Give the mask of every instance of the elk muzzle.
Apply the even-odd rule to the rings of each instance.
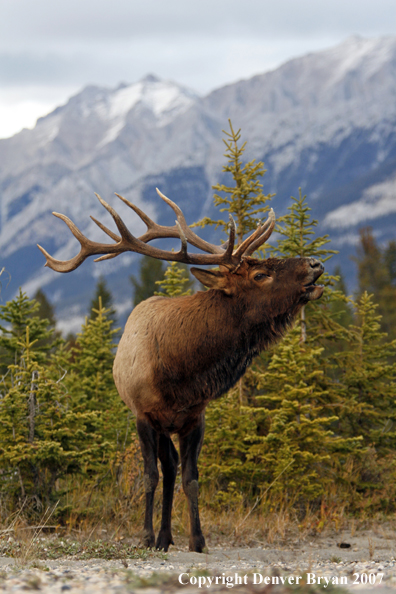
[[[307,273],[306,282],[304,285],[305,291],[305,298],[309,301],[319,299],[322,295],[324,290],[324,286],[315,284],[318,278],[323,274],[324,270],[324,266],[318,259],[314,258],[307,258],[307,265],[308,269]]]

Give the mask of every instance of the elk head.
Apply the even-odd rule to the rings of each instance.
[[[258,225],[256,230],[234,250],[236,230],[234,219],[230,214],[228,242],[218,246],[207,242],[198,236],[190,229],[180,208],[157,189],[158,195],[173,209],[177,218],[173,227],[158,225],[136,206],[120,195],[116,194],[125,204],[135,211],[147,226],[147,232],[138,238],[132,235],[121,218],[113,208],[96,193],[97,198],[111,215],[121,235],[115,234],[92,216],[91,219],[116,243],[108,244],[94,242],[85,237],[72,221],[67,216],[54,212],[55,216],[63,220],[80,243],[81,247],[79,254],[67,261],[56,260],[39,245],[37,245],[46,258],[46,265],[55,271],[64,273],[72,271],[79,267],[88,256],[103,254],[95,262],[113,258],[122,253],[129,251],[139,253],[159,259],[197,265],[219,265],[219,271],[192,268],[191,272],[208,288],[219,289],[229,295],[234,294],[239,286],[245,291],[250,287],[253,291],[280,296],[281,287],[290,281],[291,268],[297,265],[290,262],[294,259],[278,259],[274,258],[261,261],[250,258],[251,254],[267,241],[275,227],[275,214],[271,207],[266,223]],[[301,303],[320,298],[324,288],[314,284],[323,271],[323,267],[318,260],[301,258],[301,273],[294,274],[295,292],[301,291]],[[164,250],[146,244],[157,238],[179,238],[182,246],[178,252]],[[192,254],[187,251],[187,243],[207,253]]]

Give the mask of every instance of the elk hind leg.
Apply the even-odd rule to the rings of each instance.
[[[174,544],[171,531],[171,522],[172,506],[175,482],[179,457],[171,438],[161,434],[159,437],[159,446],[158,453],[161,464],[163,476],[163,495],[162,516],[161,527],[157,538],[156,549],[163,549],[166,553],[170,544]]]
[[[143,540],[143,545],[149,548],[153,548],[155,544],[155,536],[153,526],[153,515],[154,497],[159,478],[157,465],[158,447],[158,434],[148,422],[139,418],[137,421],[137,428],[144,465],[144,486],[146,501]]]
[[[202,553],[205,548],[205,540],[201,530],[198,503],[198,471],[197,464],[200,451],[202,446],[204,434],[204,416],[202,415],[198,424],[186,435],[180,436],[180,446],[182,469],[182,478],[183,488],[188,500],[188,504],[190,520],[190,529],[189,550]]]

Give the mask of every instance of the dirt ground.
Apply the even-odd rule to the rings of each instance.
[[[147,594],[156,594],[183,590],[187,593],[207,591],[220,591],[273,593],[306,592],[313,594],[325,590],[334,591],[334,587],[342,587],[344,591],[389,593],[396,594],[396,533],[389,524],[373,528],[328,533],[309,539],[290,541],[270,546],[264,542],[248,547],[232,547],[226,542],[209,543],[209,550],[207,554],[192,553],[187,550],[187,538],[179,538],[167,554],[151,553],[146,558],[134,559],[92,559],[78,560],[72,557],[65,557],[55,560],[31,560],[23,565],[16,559],[0,556],[0,591],[13,592],[34,589],[49,594],[66,591],[71,593],[98,594],[141,591]]]

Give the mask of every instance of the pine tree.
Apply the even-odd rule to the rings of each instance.
[[[92,424],[92,414],[82,411],[76,413],[71,405],[70,397],[63,381],[66,374],[61,344],[50,358],[45,358],[39,344],[42,338],[50,338],[50,332],[40,320],[29,315],[37,309],[37,302],[28,300],[21,292],[18,297],[4,306],[2,316],[13,323],[11,328],[1,336],[4,345],[13,354],[14,362],[9,363],[0,387],[0,494],[5,499],[16,502],[26,498],[38,509],[50,503],[58,479],[68,474],[82,471],[86,461],[95,449],[95,445],[87,434],[87,423]]]
[[[137,278],[133,275],[129,276],[134,289],[133,306],[135,307],[142,301],[154,295],[158,289],[156,282],[164,279],[164,265],[162,261],[158,259],[154,259],[148,256],[143,256],[140,263],[139,278]]]
[[[332,387],[338,401],[337,414],[339,418],[334,430],[339,434],[351,438],[360,439],[362,446],[360,452],[356,452],[347,462],[353,470],[353,475],[349,479],[351,496],[349,502],[350,506],[354,505],[371,507],[375,511],[390,511],[394,510],[395,490],[394,452],[396,447],[396,414],[394,405],[396,397],[396,340],[390,341],[380,328],[381,318],[377,313],[378,306],[373,302],[373,296],[365,292],[357,302],[351,301],[356,310],[356,322],[349,327],[347,348],[332,355],[339,372]],[[346,461],[342,459],[335,462],[333,472],[338,476],[342,476]]]
[[[37,314],[40,319],[47,319],[49,323],[49,327],[54,328],[56,327],[56,321],[54,308],[47,298],[44,292],[39,288],[34,295],[34,300],[38,302],[39,306],[37,310]]]
[[[171,262],[166,269],[164,275],[164,280],[156,281],[156,285],[160,286],[160,292],[156,291],[154,295],[165,295],[169,297],[189,295],[192,294],[192,289],[193,283],[186,265],[180,265],[176,262]]]
[[[329,471],[333,459],[339,457],[340,453],[353,452],[359,447],[359,439],[348,439],[341,435],[335,435],[333,428],[338,419],[329,393],[329,381],[323,369],[318,363],[323,355],[323,347],[301,342],[301,330],[298,323],[274,350],[267,369],[256,371],[255,376],[260,394],[256,396],[256,407],[251,409],[251,413],[255,416],[258,429],[256,436],[248,436],[251,446],[247,454],[265,474],[265,483],[270,484],[275,481],[273,492],[283,492],[291,500],[302,499],[306,501],[317,498],[325,493],[326,485],[335,480]]]
[[[377,314],[378,305],[373,302],[373,296],[365,292],[357,302],[351,302],[356,309],[357,323],[349,327],[349,349],[333,355],[343,373],[337,382],[337,390],[341,397],[343,403],[340,415],[339,431],[346,435],[354,437],[360,436],[367,447],[373,447],[379,455],[384,455],[396,449],[396,411],[394,405],[396,398],[396,364],[388,361],[396,356],[396,340],[388,341],[385,333],[381,332],[381,316]]]
[[[390,338],[396,338],[396,310],[395,306],[396,298],[396,278],[395,274],[396,266],[396,251],[395,242],[391,242],[385,248],[381,248],[376,241],[371,228],[367,227],[360,230],[360,242],[357,249],[357,255],[354,260],[358,268],[358,295],[361,296],[366,291],[370,294],[374,294],[375,299],[378,304],[378,313],[382,316],[381,321],[382,330],[388,334]]]
[[[0,318],[4,323],[0,325],[0,347],[1,363],[3,371],[12,363],[17,364],[21,356],[21,341],[26,335],[26,327],[29,327],[30,339],[37,342],[35,351],[37,360],[43,362],[46,358],[48,352],[54,347],[56,342],[60,342],[54,339],[54,329],[51,325],[48,319],[41,319],[37,314],[40,307],[39,303],[34,300],[30,300],[26,294],[20,289],[18,294],[12,301],[8,301],[6,305],[0,306]]]
[[[237,227],[237,244],[242,243],[244,236],[256,229],[259,217],[267,212],[269,208],[266,204],[273,195],[263,195],[261,179],[265,173],[264,164],[253,160],[243,165],[242,159],[246,146],[246,142],[239,146],[239,142],[241,138],[241,130],[235,131],[229,119],[230,132],[222,130],[226,137],[223,141],[226,146],[226,153],[227,163],[223,168],[223,172],[231,176],[234,183],[233,187],[222,184],[217,184],[213,186],[214,191],[223,193],[214,195],[214,203],[217,207],[221,206],[220,212],[227,212],[234,217]],[[216,228],[221,227],[228,234],[228,222],[221,219],[216,220],[206,217],[192,226],[204,227],[208,225],[215,225]]]
[[[104,308],[100,297],[98,307],[93,310],[94,315],[83,324],[81,332],[77,335],[76,346],[71,352],[72,356],[71,374],[69,380],[69,388],[73,396],[73,400],[78,410],[92,411],[96,417],[96,423],[102,438],[107,444],[107,453],[110,455],[118,449],[124,441],[124,437],[127,425],[127,410],[119,396],[114,383],[112,371],[114,356],[114,337],[119,330],[114,328],[114,323],[110,316],[111,310]]]
[[[117,322],[116,311],[113,305],[113,297],[110,291],[104,278],[100,276],[96,286],[94,295],[91,301],[89,308],[89,314],[90,318],[94,317],[99,307],[99,299],[101,299],[102,307],[108,310],[107,316],[116,324]]]
[[[289,213],[282,217],[279,222],[276,231],[283,237],[278,242],[277,247],[272,254],[282,257],[315,257],[321,259],[324,263],[337,252],[325,247],[330,241],[328,235],[316,237],[315,233],[315,229],[318,224],[317,220],[311,218],[310,214],[311,208],[307,205],[306,198],[299,188],[299,198],[291,197],[292,203],[288,209]],[[328,306],[331,301],[335,300],[344,299],[340,293],[333,294],[327,289],[320,301],[319,306],[321,312],[325,312],[325,320],[322,315],[322,324],[326,326],[328,331],[332,327],[328,310]],[[307,333],[306,312],[306,307],[303,307],[300,312],[301,328],[301,340],[305,342]],[[338,279],[325,273],[321,278],[321,283],[329,287]],[[314,311],[318,309],[318,303],[314,302],[309,304],[310,309]]]

